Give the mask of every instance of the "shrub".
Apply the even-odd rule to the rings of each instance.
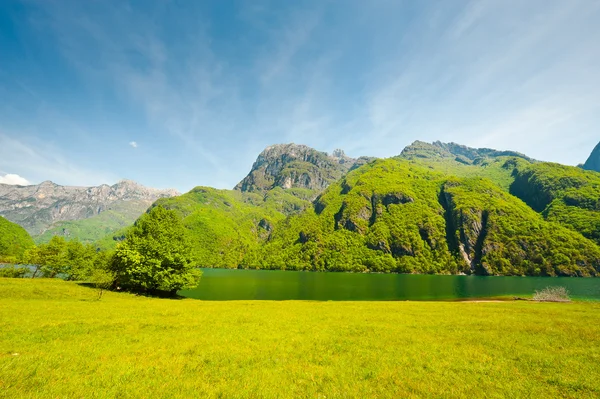
[[[536,291],[533,300],[537,301],[548,302],[569,302],[571,301],[568,290],[564,287],[560,286],[554,287],[547,287],[540,291]]]
[[[24,278],[27,274],[29,271],[29,269],[25,267],[19,267],[12,265],[11,266],[5,267],[0,267],[0,277],[11,278]]]

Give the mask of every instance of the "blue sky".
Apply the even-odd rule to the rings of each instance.
[[[414,140],[458,142],[462,144],[520,151],[539,159],[571,164],[583,163],[600,138],[600,0],[403,1],[381,0],[300,1],[72,0],[3,0],[0,4],[0,179],[15,181],[20,177],[35,184],[47,179],[66,185],[95,185],[129,178],[149,186],[186,191],[199,184],[229,189],[245,176],[259,152],[269,144],[295,142],[328,152],[341,147],[348,155],[393,156]]]

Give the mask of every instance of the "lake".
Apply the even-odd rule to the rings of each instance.
[[[563,286],[567,288],[574,299],[600,300],[600,278],[508,277],[461,276],[445,275],[374,274],[352,273],[281,271],[259,270],[212,269],[203,269],[203,275],[197,289],[179,291],[181,295],[191,298],[206,300],[329,300],[342,301],[405,300],[456,300],[472,298],[486,298],[502,296],[528,296],[548,286]]]

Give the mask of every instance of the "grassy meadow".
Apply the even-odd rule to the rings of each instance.
[[[102,397],[245,398],[492,397],[600,397],[600,302],[558,304],[523,302],[373,302],[247,301],[217,302],[147,298],[123,293],[106,292],[99,301],[96,290],[59,280],[0,279],[0,398],[87,398]]]

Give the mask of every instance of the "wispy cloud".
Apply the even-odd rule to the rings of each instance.
[[[591,42],[600,38],[600,32],[594,22],[599,15],[598,7],[586,2],[524,2],[487,1],[470,3],[454,20],[442,21],[435,29],[438,33],[409,48],[409,54],[392,57],[390,62],[397,70],[378,77],[370,86],[367,102],[370,112],[370,137],[376,138],[372,147],[375,151],[383,140],[402,146],[415,139],[458,141],[467,144],[516,149],[544,159],[573,163],[581,159],[583,151],[559,152],[552,148],[581,147],[581,140],[574,142],[568,126],[577,126],[576,134],[590,145],[597,139],[597,131],[584,127],[600,110],[600,81],[592,65],[600,63],[600,52]]]
[[[136,148],[138,147],[138,143],[134,141],[130,141],[132,142],[129,142],[129,146],[133,147],[131,148]]]
[[[144,151],[128,151],[123,155],[151,178],[157,157],[183,173],[165,173],[178,176],[177,188],[183,191],[198,183],[228,188],[242,178],[260,150],[271,143],[294,141],[329,151],[340,146],[352,155],[392,156],[413,140],[439,140],[518,150],[534,157],[574,164],[582,161],[598,139],[600,107],[600,53],[599,2],[548,0],[506,0],[405,3],[384,1],[312,2],[295,3],[258,0],[211,18],[212,9],[201,2],[188,2],[185,9],[177,2],[147,2],[142,9],[119,1],[69,3],[69,7],[41,0],[29,0],[40,9],[29,21],[67,62],[82,95],[91,103],[91,112],[101,123],[78,117],[71,104],[52,111],[54,96],[41,94],[27,84],[21,90],[37,104],[56,133],[49,145],[42,140],[21,143],[20,136],[4,132],[4,137],[33,149],[37,165],[47,166],[56,177],[73,182],[91,178],[78,175],[79,164],[66,155],[55,159],[46,152],[45,145],[56,146],[54,153],[63,154],[61,132],[69,131],[92,143],[105,132],[113,132],[116,144],[125,136],[141,140]],[[37,179],[41,170],[10,169],[0,160],[1,167]],[[95,147],[91,144],[73,149],[71,153]],[[13,103],[2,115],[15,115]],[[128,148],[111,149],[112,154]]]

